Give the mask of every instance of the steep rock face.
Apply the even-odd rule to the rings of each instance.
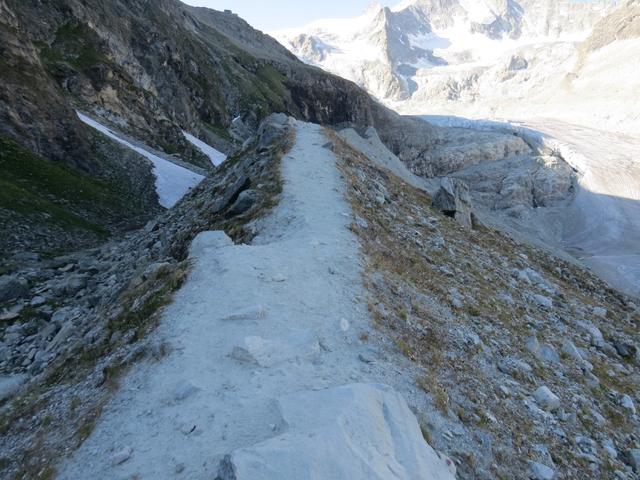
[[[158,204],[147,188],[153,181],[149,167],[139,156],[125,154],[77,120],[75,108],[165,154],[177,155],[183,160],[204,169],[212,169],[210,160],[183,137],[184,130],[228,154],[239,146],[239,139],[228,132],[234,118],[250,137],[262,118],[276,110],[321,124],[379,125],[382,137],[391,138],[408,129],[414,131],[413,139],[423,150],[433,143],[436,129],[402,118],[373,101],[366,92],[352,83],[302,63],[271,38],[255,30],[234,14],[189,7],[176,0],[144,1],[55,0],[44,2],[33,0],[0,0],[0,134],[22,145],[42,159],[58,162],[113,185],[123,198],[144,198],[142,209],[152,215]],[[3,242],[2,249],[39,248],[30,227],[39,223],[22,212],[5,211],[0,203],[0,217],[24,233],[15,241]],[[139,218],[118,210],[124,220],[121,225],[139,225]],[[40,204],[31,202],[28,208],[42,215]],[[113,230],[108,222],[99,222],[98,228]],[[59,234],[57,244],[65,244],[66,235]],[[72,242],[76,249],[92,242]],[[46,242],[50,234],[38,235]]]
[[[83,129],[72,115],[69,101],[104,118],[138,138],[169,153],[178,153],[195,164],[206,167],[208,161],[184,140],[180,129],[187,129],[208,139],[225,140],[227,128],[238,114],[255,125],[259,119],[274,111],[281,111],[306,119],[323,123],[355,122],[361,124],[372,123],[375,112],[381,110],[365,93],[349,82],[304,65],[268,36],[256,31],[234,14],[189,7],[175,0],[148,3],[141,0],[108,2],[69,0],[56,0],[45,4],[34,1],[2,1],[3,62],[1,96],[6,100],[0,110],[4,119],[2,132],[26,144],[38,153],[60,159],[70,156],[91,170],[90,157],[82,148]],[[46,23],[33,23],[32,18],[48,18]],[[20,76],[28,76],[33,86],[28,85]],[[24,132],[27,124],[33,131]]]

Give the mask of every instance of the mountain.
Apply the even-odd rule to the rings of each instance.
[[[510,1],[415,0],[403,2],[393,8],[373,7],[356,19],[321,20],[300,28],[276,32],[272,34],[301,59],[356,82],[386,104],[404,113],[447,113],[478,116],[543,116],[547,113],[568,116],[571,108],[561,104],[566,97],[580,98],[580,88],[573,85],[574,67],[583,57],[584,43],[594,46],[591,34],[601,37],[604,29],[616,43],[634,35],[636,20],[632,13],[638,2],[610,0],[587,2],[532,0]],[[596,123],[632,132],[638,120],[621,95],[616,99],[610,99],[603,108],[616,111],[614,115],[598,114],[581,109],[574,117],[592,125]],[[618,64],[632,65],[635,47],[630,41],[620,46]],[[609,87],[602,86],[595,96],[606,95]],[[632,75],[628,82],[637,87],[639,77]],[[606,73],[594,72],[605,83]],[[617,36],[616,28],[624,28],[626,33]],[[624,17],[627,26],[619,25]]]
[[[191,168],[200,175],[214,168],[209,158],[182,132],[195,136],[228,155],[241,146],[248,127],[255,129],[262,118],[276,110],[315,122],[331,124],[380,125],[382,134],[396,124],[413,123],[423,139],[430,139],[429,127],[403,119],[376,103],[364,91],[348,81],[303,64],[273,39],[257,31],[232,13],[190,7],[174,0],[146,1],[55,0],[44,2],[33,0],[0,0],[0,139],[8,145],[17,144],[25,154],[8,151],[0,165],[5,191],[39,191],[29,202],[23,194],[21,207],[6,192],[0,199],[0,216],[14,226],[12,235],[0,239],[0,257],[6,257],[25,249],[47,254],[63,252],[65,243],[71,248],[95,245],[97,241],[145,224],[159,207],[152,188],[157,167],[148,158],[159,158]],[[74,176],[95,180],[102,188],[116,192],[116,196],[94,196],[94,209],[87,209],[72,188],[63,192],[45,188],[30,176],[27,165],[37,161],[61,166],[60,174],[70,186]],[[121,147],[80,121],[75,110],[88,114],[120,135],[127,144],[143,144],[152,153],[141,155],[130,150],[126,161]],[[136,197],[134,209],[122,207]],[[37,223],[42,231],[34,236],[32,230]],[[36,196],[47,196],[46,203]],[[45,17],[46,22],[33,21]]]

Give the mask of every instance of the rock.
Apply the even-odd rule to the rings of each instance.
[[[39,335],[43,340],[47,340],[57,332],[60,327],[59,326],[56,322],[52,322],[48,324],[40,331]]]
[[[34,296],[36,297],[32,298],[29,304],[33,307],[37,307],[42,305],[46,303],[46,299],[44,297],[40,296]]]
[[[143,279],[149,279],[154,277],[160,270],[169,268],[173,265],[168,262],[156,262],[149,265],[144,271],[142,275]]]
[[[546,296],[538,294],[533,294],[532,298],[536,303],[542,307],[547,308],[552,308],[553,306],[553,300],[550,298]]]
[[[28,284],[23,280],[12,276],[5,275],[0,278],[0,303],[7,302],[27,297],[29,294]]]
[[[525,362],[513,357],[505,357],[499,361],[498,365],[498,369],[502,372],[510,375],[516,378],[522,377],[527,375],[532,372],[532,367]]]
[[[248,307],[246,309],[240,310],[235,313],[222,318],[223,321],[232,321],[253,320],[257,320],[264,319],[267,314],[266,309],[261,305],[254,306]]]
[[[609,458],[614,459],[618,458],[618,453],[614,443],[611,439],[605,439],[602,443],[602,447],[605,452]]]
[[[399,480],[455,480],[455,475],[450,472],[451,460],[441,458],[425,441],[417,421],[402,397],[388,386],[356,384],[326,390],[297,393],[278,399],[282,420],[288,427],[285,433],[253,446],[237,450],[224,458],[220,465],[217,480],[237,480],[298,479],[315,480],[338,479],[363,480],[384,480],[392,477]]]
[[[526,339],[525,344],[525,348],[530,352],[535,355],[538,355],[540,349],[540,345],[538,341],[537,336],[534,334],[532,335]]]
[[[245,190],[240,193],[236,201],[229,210],[228,215],[230,217],[240,215],[250,210],[259,198],[259,195],[257,191],[251,189]]]
[[[636,408],[632,399],[630,396],[625,394],[626,395],[623,395],[620,401],[620,405],[632,414],[635,415],[636,413]]]
[[[289,334],[287,338],[280,338],[276,340],[267,339],[257,336],[249,336],[244,339],[240,345],[234,347],[230,355],[235,359],[242,362],[253,363],[263,367],[270,367],[297,358],[306,358],[320,353],[320,347],[315,335],[311,332],[303,331]]]
[[[535,334],[530,337],[526,340],[525,346],[528,350],[541,360],[548,363],[560,363],[560,356],[554,347],[546,343],[538,344],[538,340]]]
[[[535,480],[553,480],[555,477],[555,471],[551,468],[547,466],[537,462],[531,461],[529,464],[529,475],[530,479]]]
[[[607,309],[606,309],[602,307],[594,307],[593,310],[593,314],[598,317],[602,318],[606,318],[607,314]]]
[[[65,342],[72,334],[74,330],[74,326],[72,322],[68,321],[70,322],[65,323],[48,345],[47,347],[47,351],[51,351],[55,350]]]
[[[73,295],[77,293],[86,287],[88,282],[88,278],[86,275],[78,274],[74,274],[69,276],[63,284],[63,290],[65,294],[69,295]]]
[[[369,227],[369,225],[367,221],[361,217],[356,215],[355,218],[355,224],[359,227],[363,229],[368,229]]]
[[[350,323],[347,319],[343,318],[340,321],[340,330],[344,333],[346,333],[350,328]]]
[[[599,386],[600,382],[598,378],[594,374],[589,371],[585,371],[584,373],[585,377],[585,380],[587,384],[590,388],[595,388]]]
[[[623,453],[623,459],[627,464],[633,468],[634,472],[640,473],[640,449],[631,449]]]
[[[545,410],[549,411],[553,411],[557,410],[560,406],[560,401],[559,397],[552,393],[550,389],[546,386],[542,386],[535,391],[533,395],[535,399],[539,406]]]
[[[288,124],[288,119],[287,115],[280,113],[272,114],[262,122],[258,130],[258,149],[261,150],[269,148],[274,142],[276,140],[282,137],[283,132]]]
[[[231,136],[232,136],[237,140],[243,142],[250,139],[253,135],[253,132],[249,126],[244,122],[240,116],[234,118],[228,131]]]
[[[567,339],[565,339],[562,344],[561,351],[564,354],[568,357],[579,362],[583,362],[584,360],[582,356],[577,348],[574,343]]]
[[[441,187],[433,198],[433,207],[439,210],[446,215],[455,219],[458,223],[467,228],[471,228],[474,226],[473,217],[473,208],[468,185],[462,180],[446,177],[441,180]]]
[[[129,460],[131,456],[133,451],[131,447],[126,447],[114,454],[111,458],[111,462],[113,466],[117,466],[122,464],[128,460]]]
[[[638,352],[638,350],[636,346],[630,343],[624,341],[618,340],[613,343],[613,346],[618,354],[619,355],[624,358],[631,359],[635,358]]]
[[[548,363],[560,364],[560,357],[555,348],[548,344],[541,344],[537,356],[542,360]]]
[[[20,316],[20,312],[15,310],[7,310],[0,312],[0,322],[9,322],[18,319]]]
[[[603,348],[606,343],[600,329],[590,322],[582,321],[577,324],[584,329],[588,333],[590,337],[590,341],[592,345],[598,348]]]
[[[175,402],[181,402],[192,396],[197,393],[200,389],[192,384],[185,381],[176,386],[173,392],[172,397]]]
[[[232,240],[222,231],[209,231],[198,234],[192,242],[189,252],[190,257],[195,258],[202,255],[205,251],[210,249],[214,250],[235,245]]]
[[[375,362],[374,361],[373,358],[372,358],[367,355],[362,353],[358,355],[358,359],[362,362],[366,364],[370,364]]]
[[[5,377],[0,377],[0,403],[14,396],[19,390],[22,385],[26,382],[28,377],[25,375],[15,375],[11,376]]]

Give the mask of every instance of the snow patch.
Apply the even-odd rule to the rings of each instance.
[[[223,153],[192,135],[185,131],[181,132],[187,140],[204,154],[208,156],[214,166],[218,166],[226,160],[227,156]]]
[[[183,198],[188,192],[202,181],[204,177],[184,167],[177,165],[123,139],[113,131],[98,122],[79,112],[76,112],[81,121],[104,134],[110,138],[138,153],[153,163],[153,174],[156,180],[155,183],[160,205],[166,208],[171,208]]]

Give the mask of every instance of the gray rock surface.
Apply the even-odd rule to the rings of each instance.
[[[334,479],[339,480],[386,480],[392,471],[393,478],[410,480],[451,480],[455,478],[448,464],[424,440],[416,419],[400,395],[387,386],[358,384],[325,390],[297,393],[277,399],[285,428],[283,433],[260,444],[235,451],[222,460],[217,480],[301,479],[316,480]]]
[[[441,180],[441,185],[433,199],[433,206],[448,216],[454,218],[461,225],[467,228],[472,228],[473,224],[473,208],[468,185],[464,182],[458,179],[447,177]]]
[[[28,286],[26,282],[12,276],[5,275],[0,278],[0,303],[11,301],[28,296],[29,292]]]

